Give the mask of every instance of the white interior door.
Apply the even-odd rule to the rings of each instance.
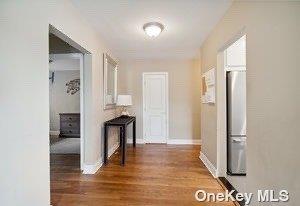
[[[168,73],[144,73],[143,76],[143,118],[144,140],[147,143],[166,143],[168,134]]]

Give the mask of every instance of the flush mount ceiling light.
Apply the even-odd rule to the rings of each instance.
[[[164,27],[161,23],[157,22],[151,22],[144,24],[143,28],[145,32],[148,36],[153,37],[153,38],[156,37],[163,31]]]

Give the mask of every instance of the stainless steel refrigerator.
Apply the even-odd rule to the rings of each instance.
[[[246,142],[247,138],[246,133],[246,71],[231,71],[227,73],[227,171],[229,175],[246,175]]]

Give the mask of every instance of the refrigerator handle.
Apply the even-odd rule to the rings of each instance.
[[[233,137],[233,139],[232,137],[233,142],[239,143],[237,142],[245,142],[246,140],[246,138]]]

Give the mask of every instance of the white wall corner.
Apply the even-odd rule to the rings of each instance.
[[[54,136],[58,136],[60,133],[60,131],[50,131],[49,134]]]
[[[144,140],[142,139],[136,139],[136,144],[145,144]],[[127,143],[130,144],[134,143],[133,142],[133,139],[129,138],[131,139],[127,139]]]
[[[83,168],[83,172],[81,173],[86,174],[95,174],[100,168],[103,164],[103,162],[102,158],[100,159],[94,164],[84,164]]]
[[[215,167],[209,160],[202,152],[200,152],[200,156],[199,157],[201,161],[202,161],[209,171],[213,176],[215,178],[217,178],[217,169]]]
[[[167,144],[171,144],[184,145],[201,145],[201,139],[168,139],[167,142]]]

